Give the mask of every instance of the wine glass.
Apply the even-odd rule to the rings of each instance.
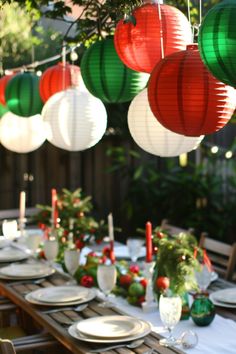
[[[52,266],[53,261],[56,257],[58,253],[59,249],[58,243],[56,239],[49,239],[44,241],[44,247],[43,245],[45,257],[49,262],[50,265]]]
[[[26,230],[25,242],[27,246],[31,251],[34,254],[37,250],[39,247],[39,246],[42,241],[42,234],[40,233],[41,232],[36,230],[32,232],[30,232]]]
[[[142,246],[143,246],[144,241],[142,239],[138,238],[128,238],[126,242],[128,249],[130,257],[132,262],[136,262],[140,254]]]
[[[176,344],[178,344],[178,340],[173,337],[172,331],[173,329],[179,321],[181,316],[182,305],[182,301],[180,296],[171,294],[163,294],[160,296],[159,303],[159,307],[160,317],[162,322],[168,330],[169,332],[169,336],[160,340],[160,345],[167,346],[172,346]]]
[[[68,272],[71,276],[73,276],[77,269],[79,265],[80,255],[80,251],[77,249],[66,249],[64,252],[64,260],[66,268]]]
[[[18,234],[17,227],[18,229],[17,220],[4,220],[2,224],[2,231],[5,238],[12,240],[16,238]]]
[[[112,290],[116,283],[117,273],[116,268],[114,264],[108,265],[103,264],[98,266],[97,273],[97,278],[98,286],[105,296],[105,301],[100,304],[99,305],[99,306],[104,307],[112,307],[115,306],[108,301],[108,296]]]

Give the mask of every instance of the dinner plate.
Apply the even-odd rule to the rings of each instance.
[[[128,252],[128,247],[124,245],[125,246],[115,246],[115,255],[117,259],[119,258],[126,259],[130,259],[129,250]],[[139,255],[138,258],[141,258],[146,256],[146,251],[145,247],[142,247]]]
[[[236,307],[236,288],[229,288],[225,289],[219,290],[211,294],[211,297],[213,300],[214,301],[232,306],[232,305]]]
[[[131,341],[136,339],[141,338],[147,335],[151,332],[151,325],[147,322],[142,320],[138,320],[143,322],[143,329],[138,332],[135,334],[128,336],[120,338],[101,338],[89,336],[87,336],[81,333],[77,330],[78,322],[70,326],[68,329],[69,334],[73,337],[82,341],[96,343],[121,343],[125,341]],[[134,318],[133,320],[135,321],[138,319]]]
[[[21,260],[25,259],[29,257],[29,254],[21,250],[10,248],[7,248],[0,250],[0,262],[12,262]]]
[[[136,334],[142,330],[144,325],[142,321],[138,319],[128,316],[121,316],[117,315],[115,316],[101,316],[87,319],[79,322],[77,326],[77,330],[81,333],[86,336],[98,337],[103,338],[120,338],[125,337]]]
[[[47,306],[61,306],[73,305],[80,304],[91,301],[92,300],[96,297],[96,293],[94,289],[85,289],[88,292],[84,293],[84,296],[81,295],[80,299],[79,299],[72,301],[61,301],[55,302],[57,301],[52,302],[48,302],[39,300],[34,298],[34,294],[40,290],[45,290],[50,288],[42,288],[29,293],[29,294],[26,295],[25,299],[29,302],[33,304]],[[68,291],[70,291],[70,286],[68,286]],[[83,290],[85,288],[81,287]],[[54,287],[57,288],[59,287]]]
[[[75,286],[58,286],[54,287],[51,287],[39,289],[31,294],[34,299],[43,302],[47,302],[51,303],[58,302],[63,302],[63,303],[67,302],[76,301],[81,299],[86,298],[86,297],[88,293],[88,289],[83,287]]]
[[[56,271],[55,270],[43,264],[15,264],[13,263],[9,266],[7,266],[0,269],[0,277],[6,277],[12,279],[32,279],[44,277],[48,276],[54,273]]]

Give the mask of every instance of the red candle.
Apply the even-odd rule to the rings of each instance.
[[[56,227],[57,225],[57,219],[58,215],[57,210],[57,194],[56,189],[53,188],[51,191],[52,205],[52,212],[51,217],[52,227]]]
[[[146,262],[148,263],[152,262],[152,226],[151,222],[148,221],[146,224]]]

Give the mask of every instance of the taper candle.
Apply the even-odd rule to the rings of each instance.
[[[113,220],[113,216],[111,212],[108,216],[108,229],[110,245],[110,258],[112,263],[115,263],[114,245],[114,231]]]
[[[52,227],[56,227],[57,223],[57,194],[56,189],[53,188],[51,191],[51,200],[52,206],[51,221]]]
[[[21,191],[20,194],[19,210],[19,218],[21,221],[22,222],[24,220],[25,216],[25,207],[26,199],[26,195],[25,191]]]
[[[151,222],[148,221],[146,224],[146,262],[148,263],[152,262],[152,226]]]

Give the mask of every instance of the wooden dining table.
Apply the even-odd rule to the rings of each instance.
[[[55,312],[47,312],[57,307],[36,305],[30,303],[25,299],[25,295],[36,289],[54,286],[65,285],[68,280],[61,274],[57,272],[49,277],[42,280],[39,284],[33,280],[23,280],[15,281],[2,279],[0,282],[0,293],[8,298],[21,309],[29,315],[38,325],[49,333],[71,352],[77,354],[81,354],[90,353],[90,350],[104,347],[104,344],[90,343],[73,338],[68,332],[69,326],[77,321],[97,316],[125,314],[118,307],[109,308],[103,308],[99,306],[100,299],[96,298],[89,302],[86,308],[79,312],[74,311],[76,306],[71,306],[66,310],[59,310]],[[177,347],[164,347],[159,344],[160,335],[153,331],[145,337],[143,344],[134,349],[123,348],[106,351],[107,354],[117,353],[124,354],[139,354],[150,353],[151,349],[156,349],[157,353],[162,354],[180,354],[184,352]],[[236,321],[236,309],[230,309],[217,307],[217,313],[225,317],[230,318]],[[224,288],[234,286],[233,284],[219,279],[210,286],[210,291],[213,291]],[[100,353],[103,353],[101,349]]]

